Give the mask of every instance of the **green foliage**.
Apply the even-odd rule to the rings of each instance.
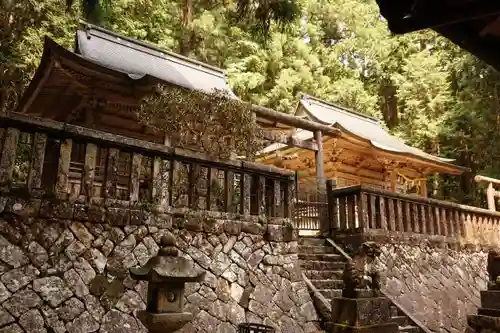
[[[214,91],[211,95],[196,91],[189,91],[175,87],[165,86],[158,87],[156,93],[145,97],[137,114],[140,122],[163,133],[171,134],[172,145],[200,150],[216,158],[230,158],[232,153],[242,155],[247,158],[253,159],[257,152],[263,148],[262,130],[255,122],[249,104],[241,102],[220,91]]]
[[[374,0],[227,0],[223,1],[155,0],[113,0],[105,16],[104,25],[113,30],[226,69],[231,87],[241,99],[287,112],[293,112],[300,93],[304,92],[379,118],[396,135],[427,152],[457,159],[458,164],[471,168],[473,172],[495,177],[500,177],[500,125],[499,74],[430,30],[401,36],[391,36]],[[67,47],[71,47],[77,20],[83,8],[75,4],[69,13],[61,0],[0,0],[0,109],[12,109],[37,64],[41,54],[43,35],[48,34]],[[469,175],[460,179],[453,177],[437,177],[430,187],[436,196],[468,203],[481,203],[483,196],[475,187]],[[267,34],[265,43],[255,33],[260,27]],[[253,16],[260,8],[266,9],[258,18]],[[279,23],[286,23],[286,30]]]

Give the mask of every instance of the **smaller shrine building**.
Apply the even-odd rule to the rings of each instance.
[[[340,135],[336,137],[322,137],[324,178],[336,181],[336,187],[343,187],[361,184],[369,185],[379,189],[402,193],[411,193],[427,197],[427,177],[433,173],[459,175],[468,169],[452,164],[453,160],[443,158],[431,155],[419,149],[407,145],[401,140],[389,134],[376,119],[319,99],[308,95],[303,94],[295,112],[295,116],[335,128],[340,131]],[[262,163],[273,165],[296,171],[301,192],[316,187],[318,181],[315,151],[297,147],[291,147],[284,144],[274,143],[265,148],[260,155],[258,161]],[[310,131],[301,129],[293,129],[286,135],[292,135],[295,139],[305,142],[309,141],[315,142],[314,133]]]

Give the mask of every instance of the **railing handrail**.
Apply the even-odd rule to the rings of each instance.
[[[479,183],[481,182],[492,183],[498,185],[500,185],[500,180],[498,179],[493,178],[480,175],[478,175],[474,177],[474,181]]]
[[[441,207],[444,208],[451,208],[474,213],[487,215],[496,217],[500,217],[500,212],[496,212],[481,208],[434,199],[405,194],[384,190],[376,189],[367,185],[362,184],[335,189],[331,189],[332,197],[339,197],[353,194],[366,193],[403,200],[418,203]]]
[[[39,131],[57,135],[66,138],[84,139],[88,142],[105,144],[109,146],[113,146],[136,153],[142,153],[170,158],[180,160],[192,161],[202,165],[235,171],[243,169],[268,176],[279,178],[284,177],[294,177],[295,173],[292,171],[276,167],[248,161],[219,159],[197,151],[170,146],[101,131],[80,126],[57,121],[14,112],[0,112],[0,122],[4,125],[1,127],[14,127],[25,130]]]

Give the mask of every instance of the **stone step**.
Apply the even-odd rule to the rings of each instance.
[[[342,280],[328,279],[322,279],[320,280],[311,280],[311,281],[316,288],[321,290],[322,289],[342,289],[343,285],[343,281]]]
[[[310,237],[300,237],[299,240],[299,245],[307,245],[318,246],[322,246],[326,245],[326,240],[322,238]]]
[[[340,270],[305,270],[304,272],[307,277],[311,280],[315,279],[319,280],[324,279],[340,279],[342,278],[343,270],[338,269]]]
[[[301,254],[299,250],[299,259],[305,260],[320,261],[331,261],[340,262],[340,263],[344,262],[344,258],[341,255],[329,253],[318,253],[312,254],[302,253]]]
[[[318,291],[326,298],[327,298],[329,303],[331,303],[331,299],[339,297],[343,296],[342,295],[342,291],[339,289],[319,289]]]
[[[411,326],[410,323],[409,319],[407,316],[403,315],[396,315],[398,316],[393,316],[391,319],[398,324],[398,326],[402,327]]]
[[[335,249],[333,247],[329,246],[322,245],[318,246],[314,245],[299,245],[298,250],[299,253],[309,254],[324,253],[335,253]]]
[[[335,270],[344,269],[345,264],[342,262],[319,261],[312,260],[299,260],[300,267],[304,270]]]
[[[409,326],[400,326],[399,329],[400,332],[409,333],[420,333],[421,331],[419,327],[415,326],[407,325]]]

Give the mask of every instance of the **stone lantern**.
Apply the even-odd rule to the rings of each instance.
[[[172,233],[168,233],[161,238],[161,248],[156,256],[150,259],[144,266],[130,269],[131,277],[136,280],[141,280],[148,281],[148,295],[146,311],[142,311],[138,312],[138,317],[147,329],[152,333],[165,333],[176,332],[193,319],[192,313],[187,312],[183,312],[184,304],[185,282],[199,282],[204,280],[206,272],[197,269],[193,261],[183,257],[179,257],[179,253],[176,247],[176,241]]]

